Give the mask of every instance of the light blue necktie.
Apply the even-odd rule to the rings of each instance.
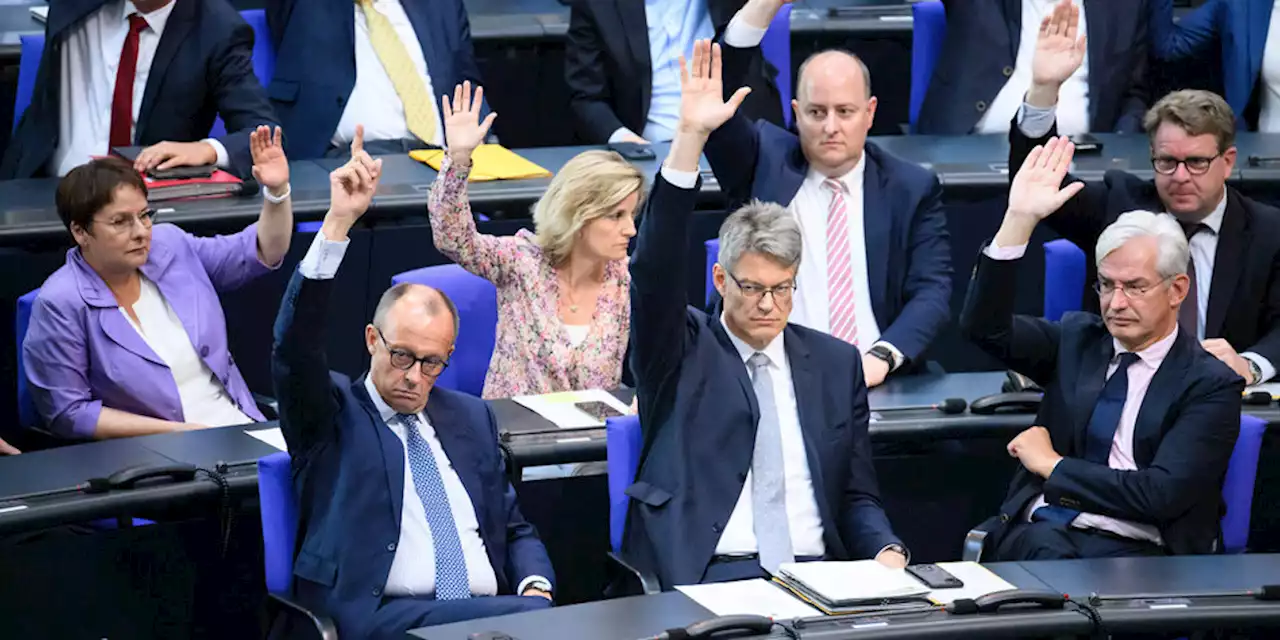
[[[436,600],[456,600],[471,598],[468,573],[458,531],[444,486],[441,474],[428,444],[419,432],[420,421],[416,415],[399,413],[398,417],[406,431],[406,448],[415,490],[423,504],[433,541],[435,560]]]
[[[748,365],[752,373],[754,391],[757,397],[760,417],[757,427],[752,460],[752,503],[754,526],[760,566],[771,573],[776,573],[780,565],[794,560],[786,506],[785,477],[780,429],[769,366],[770,360],[765,354],[757,352],[749,358]]]

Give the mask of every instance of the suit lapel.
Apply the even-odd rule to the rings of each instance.
[[[1261,71],[1262,61],[1269,35],[1270,15],[1275,5],[1270,1],[1257,0],[1246,4],[1246,11],[1248,27],[1247,32],[1248,72],[1247,79],[1251,84],[1255,84]],[[1251,88],[1248,95],[1253,94]]]
[[[765,202],[773,202],[785,207],[789,206],[803,184],[809,169],[808,163],[805,159],[797,137],[789,135],[790,148],[780,152],[784,153],[783,162],[777,163],[773,177],[766,181],[756,181],[753,196]],[[766,152],[762,149],[761,154]]]
[[[1079,375],[1076,386],[1076,400],[1075,405],[1078,409],[1074,414],[1072,430],[1074,448],[1070,455],[1078,457],[1084,454],[1088,424],[1102,389],[1106,381],[1106,372],[1114,353],[1114,347],[1111,336],[1104,332],[1098,343],[1085,351],[1081,360]]]
[[[1178,331],[1173,345],[1153,377],[1145,394],[1135,423],[1132,446],[1132,455],[1139,468],[1145,468],[1152,461],[1162,430],[1162,426],[1171,406],[1170,400],[1180,397],[1185,386],[1183,382],[1189,361],[1190,346],[1195,342],[1185,331]]]
[[[167,68],[173,60],[195,24],[197,0],[178,0],[174,5],[156,50],[150,70],[136,125],[134,142],[144,139],[145,126],[149,119],[150,112],[154,107],[165,79]]]
[[[443,36],[436,33],[443,31],[436,13],[429,9],[431,2],[401,2],[406,14],[414,30],[428,70],[433,76],[432,87],[436,95],[432,97],[438,104],[440,95],[452,95],[453,86],[462,83],[463,78],[459,76],[451,79],[444,72],[455,67],[440,56],[448,54],[435,44],[443,41]],[[353,17],[352,36],[354,43],[354,12],[350,12]],[[414,43],[403,43],[408,47]]]
[[[752,418],[753,432],[754,439],[754,425],[758,422],[760,413],[758,403],[750,377],[744,362],[741,366],[732,368],[735,377],[747,398]],[[741,362],[737,348],[733,344],[719,318],[718,305],[716,314],[708,316],[708,324],[711,330],[724,349],[733,357]]]
[[[1111,15],[1110,8],[1116,5],[1115,0],[1083,0],[1082,7],[1083,17],[1087,23],[1087,48],[1090,64],[1088,71],[1089,87],[1089,122],[1093,123],[1101,100],[1099,96],[1106,92],[1107,87],[1105,83],[1107,76],[1102,72],[1110,62],[1107,55],[1107,46],[1112,40],[1110,31],[1113,27],[1116,16]]]
[[[78,248],[69,251],[69,260],[72,266],[79,294],[86,304],[95,309],[94,315],[105,335],[124,349],[148,361],[167,368],[168,364],[156,354],[132,325],[121,310],[118,302],[103,280],[84,259]]]
[[[620,27],[631,55],[636,64],[634,68],[642,85],[642,103],[647,111],[652,89],[652,79],[649,70],[651,66],[651,53],[649,48],[648,27],[644,0],[613,0],[616,6]]]
[[[1007,41],[1009,52],[1009,61],[1016,61],[1021,37],[1022,9],[1021,0],[1003,0],[1005,24],[1007,32]]]
[[[1248,213],[1240,203],[1238,195],[1228,188],[1226,206],[1216,248],[1208,305],[1205,322],[1205,337],[1216,337],[1220,335],[1240,277],[1243,263],[1246,259],[1249,242]]]
[[[198,348],[201,327],[198,303],[194,296],[192,288],[173,282],[171,278],[165,278],[164,274],[171,265],[174,257],[168,245],[153,243],[147,262],[140,268],[143,275],[155,284],[179,320],[192,344]],[[197,353],[203,360],[205,355]]]
[[[866,160],[863,179],[863,229],[866,259],[867,277],[873,309],[877,318],[890,318],[886,304],[886,298],[889,251],[892,241],[892,209],[885,205],[886,187],[877,157],[878,153],[870,143],[866,148]]]
[[[823,453],[828,441],[822,381],[818,372],[813,369],[809,351],[789,325],[784,331],[784,345],[792,377],[791,381],[796,399],[798,418],[802,433],[815,498],[827,535],[835,534],[835,518],[826,494],[823,470],[830,467],[824,463]]]
[[[399,531],[403,506],[405,471],[405,460],[404,445],[381,417],[365,389],[365,375],[352,383],[351,390],[368,417],[382,456],[393,517]]]
[[[497,555],[499,547],[492,538],[490,529],[485,526],[489,521],[481,507],[491,503],[483,493],[483,485],[477,453],[481,444],[477,442],[469,424],[460,419],[448,399],[433,390],[429,398],[425,411],[445,454],[461,482],[470,501],[468,505],[456,505],[452,508],[471,508],[476,516],[479,533],[484,543],[491,565],[502,582],[504,573],[500,570],[505,564]]]

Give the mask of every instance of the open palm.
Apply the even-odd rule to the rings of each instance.
[[[442,96],[441,103],[447,149],[452,153],[468,155],[484,141],[497,114],[491,112],[482,122],[479,117],[483,100],[483,87],[476,87],[473,99],[471,82],[467,81],[456,86],[453,101],[447,96]]]
[[[1080,9],[1069,0],[1062,0],[1041,23],[1033,58],[1032,69],[1033,82],[1039,84],[1062,84],[1082,65],[1086,49],[1086,39],[1078,36]]]
[[[278,126],[273,130],[266,126],[260,126],[251,133],[250,139],[253,164],[253,177],[262,185],[273,190],[283,188],[289,181],[289,167],[286,155],[283,150],[281,130]]]
[[[692,64],[687,64],[684,57],[680,56],[681,88],[682,92],[680,117],[682,124],[693,127],[704,134],[714,131],[734,114],[751,89],[745,87],[739,88],[727,102],[723,99],[723,86],[721,76],[722,63],[720,45],[714,45],[708,40],[697,40],[694,46]]]
[[[1029,154],[1013,180],[1010,188],[1008,208],[1010,212],[1033,217],[1037,220],[1042,220],[1057,210],[1084,187],[1084,183],[1076,181],[1063,187],[1062,183],[1067,174],[1074,152],[1074,146],[1066,137],[1057,137],[1049,140],[1044,147],[1037,146]]]

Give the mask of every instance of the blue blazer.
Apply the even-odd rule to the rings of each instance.
[[[274,75],[268,87],[268,93],[286,132],[286,151],[291,159],[321,158],[328,149],[355,84],[357,72],[354,52],[356,4],[348,0],[266,0],[266,12],[278,53]],[[438,109],[440,96],[453,94],[454,87],[469,79],[473,85],[483,85],[474,54],[466,9],[462,0],[402,0],[403,7],[413,26],[424,55]]]
[[[1030,377],[1046,390],[1035,424],[1048,428],[1055,451],[1064,457],[1046,481],[1018,466],[988,543],[995,549],[1008,521],[1021,517],[1029,502],[1042,492],[1049,504],[1157,526],[1168,549],[1175,554],[1202,554],[1216,552],[1222,508],[1221,487],[1238,436],[1243,379],[1199,346],[1193,337],[1181,331],[1148,387],[1135,427],[1133,453],[1138,470],[1124,473],[1082,459],[1088,422],[1106,380],[1106,370],[1114,354],[1113,340],[1099,315],[1073,311],[1058,322],[1013,314],[1013,296],[1021,260],[999,261],[980,256],[960,321],[968,338],[1012,369]]]
[[[1208,54],[1215,41],[1220,45],[1224,96],[1240,122],[1244,121],[1245,114],[1259,79],[1273,5],[1272,0],[1210,0],[1186,15],[1175,25],[1173,18],[1172,0],[1151,0],[1151,44],[1155,57],[1166,62],[1174,62]]]
[[[275,326],[272,373],[280,409],[281,427],[291,453],[295,489],[299,499],[299,549],[294,566],[296,596],[303,605],[333,617],[342,637],[366,637],[376,632],[405,631],[380,626],[389,621],[377,615],[399,537],[404,485],[404,450],[400,439],[384,424],[365,390],[363,378],[354,381],[329,371],[324,346],[333,280],[310,280],[295,271],[286,291]],[[500,452],[495,418],[485,401],[438,387],[431,390],[426,412],[475,509],[482,538],[497,578],[499,597],[442,602],[420,598],[409,600],[422,608],[416,620],[423,626],[503,613],[503,594],[511,594],[522,579],[535,574],[553,579],[552,566],[534,528],[522,516]]]
[[[683,287],[671,287],[690,270],[686,250],[690,221],[698,190],[674,188],[658,175],[646,204],[632,260],[632,357],[643,435],[643,452],[635,483],[626,490],[632,499],[622,546],[624,556],[642,570],[656,574],[663,588],[700,582],[738,499],[751,464],[759,407],[746,368],[718,318],[688,306]],[[868,431],[869,412],[860,356],[853,346],[820,332],[789,324],[785,330],[785,342],[815,497],[824,530],[825,557],[836,560],[873,558],[887,544],[898,543],[879,499]]]
[[[135,128],[135,145],[146,146],[164,141],[189,142],[206,139],[217,116],[221,116],[229,133],[218,139],[227,149],[232,173],[244,178],[251,175],[252,162],[248,134],[260,124],[274,125],[276,121],[264,91],[252,68],[253,30],[226,0],[178,0],[174,5],[155,54]],[[62,46],[71,31],[80,27],[84,19],[106,4],[106,0],[68,0],[52,3],[46,26],[46,45],[39,68],[31,104],[22,117],[0,165],[0,179],[28,178],[42,175],[55,150],[59,132],[59,97]]]
[[[1021,0],[946,0],[947,34],[916,123],[916,131],[921,134],[962,135],[969,134],[1010,77],[1016,61],[1023,23]],[[1089,126],[1093,132],[1138,132],[1147,103],[1147,20],[1145,12],[1138,5],[1149,0],[1083,0],[1088,30]]]
[[[898,159],[869,141],[865,146],[864,215],[868,276],[873,309],[882,329],[882,339],[898,348],[909,360],[917,361],[950,318],[951,273],[949,236],[942,204],[942,189],[935,175],[921,166]],[[737,113],[711,135],[704,152],[723,192],[727,195],[730,212],[753,198],[787,206],[799,191],[809,168],[796,135],[763,120],[754,123]],[[726,95],[740,87],[755,50],[723,46],[723,76]]]

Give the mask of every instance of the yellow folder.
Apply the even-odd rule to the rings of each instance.
[[[483,144],[476,148],[472,155],[472,167],[468,181],[478,181],[505,180],[552,177],[552,173],[544,168],[524,158],[499,144]],[[437,149],[410,151],[410,157],[439,171],[445,151]]]

